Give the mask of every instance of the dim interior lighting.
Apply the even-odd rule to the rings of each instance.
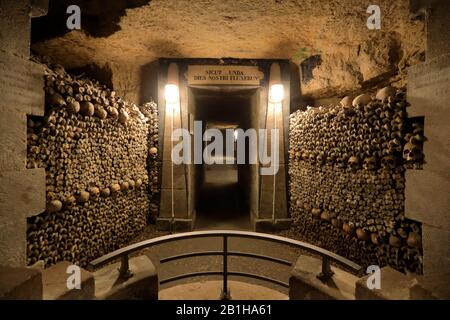
[[[270,88],[269,95],[269,99],[271,103],[279,103],[283,100],[284,96],[284,88],[282,84],[273,84]]]
[[[234,130],[234,136],[235,142],[238,138],[238,131],[236,130]]]
[[[173,84],[167,84],[165,87],[165,99],[167,103],[172,104],[178,104],[179,100],[179,90],[177,85]]]
[[[174,114],[179,113],[180,109],[180,104],[178,102],[174,103],[172,103],[166,102],[166,112]]]

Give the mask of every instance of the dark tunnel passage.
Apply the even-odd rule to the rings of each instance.
[[[217,89],[195,89],[193,92],[195,96],[194,101],[194,117],[196,121],[202,121],[203,132],[207,129],[218,129],[223,135],[223,153],[218,150],[212,154],[216,162],[222,157],[223,164],[206,164],[196,165],[195,171],[196,207],[196,217],[195,228],[200,229],[250,229],[251,171],[248,161],[248,138],[245,142],[245,150],[237,150],[237,130],[241,129],[245,131],[250,128],[255,128],[256,98],[257,89],[241,89],[237,90],[221,88]],[[226,131],[232,130],[234,135],[228,135],[228,141],[231,137],[234,146],[234,152],[227,154]],[[246,164],[237,164],[237,152],[245,152]],[[203,142],[203,150],[208,143],[214,142]],[[233,164],[226,164],[232,160]]]

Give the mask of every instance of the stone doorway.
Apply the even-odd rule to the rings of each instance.
[[[258,230],[289,227],[290,221],[287,212],[286,175],[288,170],[285,165],[290,95],[290,65],[285,61],[262,60],[204,59],[159,59],[158,94],[160,121],[160,133],[164,138],[160,141],[161,157],[161,196],[159,214],[157,220],[158,228],[176,230],[199,228],[253,229]],[[245,134],[243,141],[256,149],[246,154],[247,147],[237,149],[244,149],[245,164],[234,165],[205,166],[203,156],[203,134],[207,126],[220,130],[229,127],[235,127]],[[178,150],[174,145],[186,140],[191,141],[186,148],[191,150],[181,163],[175,164],[172,158],[173,150]],[[271,94],[273,88],[277,88],[284,92],[279,100]],[[251,128],[256,130],[250,144],[247,129]],[[175,137],[175,144],[171,133],[176,131],[183,132],[183,136]],[[219,181],[222,186],[212,189],[214,181]],[[195,160],[195,154],[200,154],[200,162]],[[265,131],[266,136],[260,137],[260,130]],[[278,131],[278,135],[271,136],[273,130]],[[272,146],[272,141],[277,141],[277,147]],[[264,157],[259,154],[261,150],[266,153]],[[196,145],[202,146],[199,153]],[[198,120],[201,124],[201,128],[197,128]],[[269,157],[269,162],[261,162]],[[229,217],[232,224],[226,222]],[[214,211],[215,215],[207,214]],[[213,221],[208,220],[213,216]]]
[[[223,147],[213,158],[220,163],[195,165],[195,207],[196,217],[194,227],[198,229],[240,229],[247,230],[251,229],[250,209],[258,204],[251,201],[256,198],[256,188],[251,188],[252,181],[256,180],[257,172],[248,161],[249,140],[245,142],[246,164],[237,164],[237,138],[238,130],[256,129],[256,120],[258,116],[257,100],[256,98],[259,94],[259,88],[249,88],[206,87],[191,89],[193,96],[191,109],[195,121],[201,121],[204,129],[216,129],[224,136]],[[211,142],[203,142],[203,151]],[[227,136],[226,131],[235,133]],[[230,149],[227,154],[227,144]]]

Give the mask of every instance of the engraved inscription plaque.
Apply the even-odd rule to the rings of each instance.
[[[260,85],[260,80],[264,78],[264,74],[255,66],[228,66],[206,65],[190,65],[186,75],[189,85]]]
[[[411,106],[408,110],[408,114],[410,117],[417,116],[427,116],[427,113],[435,113],[426,111],[432,109],[448,109],[447,103],[450,98],[450,55],[446,55],[432,60],[432,61],[410,67],[408,71],[408,91],[407,89],[408,100],[411,104]]]

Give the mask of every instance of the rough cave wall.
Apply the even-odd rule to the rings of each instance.
[[[369,30],[367,24],[369,2],[362,0],[352,0],[252,1],[248,0],[234,1],[207,0],[198,2],[187,0],[118,0],[113,2],[104,0],[50,1],[49,15],[33,21],[32,49],[41,54],[48,55],[67,68],[75,68],[94,63],[101,67],[108,63],[131,71],[122,76],[137,78],[128,80],[130,89],[141,81],[138,73],[132,71],[135,66],[143,66],[162,57],[169,58],[192,58],[201,57],[216,58],[231,57],[245,59],[289,59],[297,66],[320,55],[320,63],[310,70],[311,77],[295,89],[305,97],[316,99],[348,95],[354,90],[365,91],[375,83],[381,86],[395,82],[400,86],[404,85],[407,67],[424,60],[425,34],[423,18],[412,19],[410,15],[410,1],[377,0],[381,15],[381,29]],[[65,10],[69,4],[79,4],[82,12],[82,30],[69,31],[66,27],[67,14]],[[136,93],[123,87],[132,95]],[[118,82],[121,76],[116,72]]]
[[[300,238],[326,248],[365,266],[374,264],[381,266],[389,265],[403,272],[408,271],[422,274],[421,224],[405,218],[404,205],[405,169],[410,168],[420,169],[422,161],[421,144],[423,140],[423,130],[419,120],[412,123],[406,116],[404,92],[398,91],[395,96],[391,87],[391,98],[383,101],[372,99],[367,95],[358,98],[359,102],[353,107],[347,103],[347,107],[340,106],[330,107],[310,108],[306,111],[298,111],[290,115],[289,187],[290,197],[290,213],[294,223],[294,228]]]
[[[319,62],[310,59],[315,57],[314,55],[299,63],[301,78],[301,91],[303,95],[317,99],[331,98],[337,96],[343,96],[362,90],[367,91],[375,87],[381,87],[390,84],[400,88],[406,85],[406,70],[408,66],[413,65],[425,60],[423,41],[424,37],[422,33],[417,35],[417,43],[413,46],[409,38],[409,48],[406,39],[402,42],[398,39],[399,35],[394,32],[385,34],[381,37],[377,35],[352,47],[329,46],[328,52],[322,52],[316,56],[321,57]],[[305,68],[310,69],[305,72]]]
[[[28,121],[27,144],[27,168],[41,167],[46,169],[46,185],[47,207],[45,212],[28,220],[27,237],[27,247],[28,265],[41,260],[48,266],[60,261],[70,261],[83,266],[93,259],[119,248],[135,237],[156,214],[158,207],[158,170],[155,159],[157,155],[158,129],[157,106],[152,102],[139,107],[120,98],[111,90],[90,79],[72,77],[57,65],[51,65],[52,69],[46,68],[45,84],[46,100],[46,113],[44,118],[30,117]]]

